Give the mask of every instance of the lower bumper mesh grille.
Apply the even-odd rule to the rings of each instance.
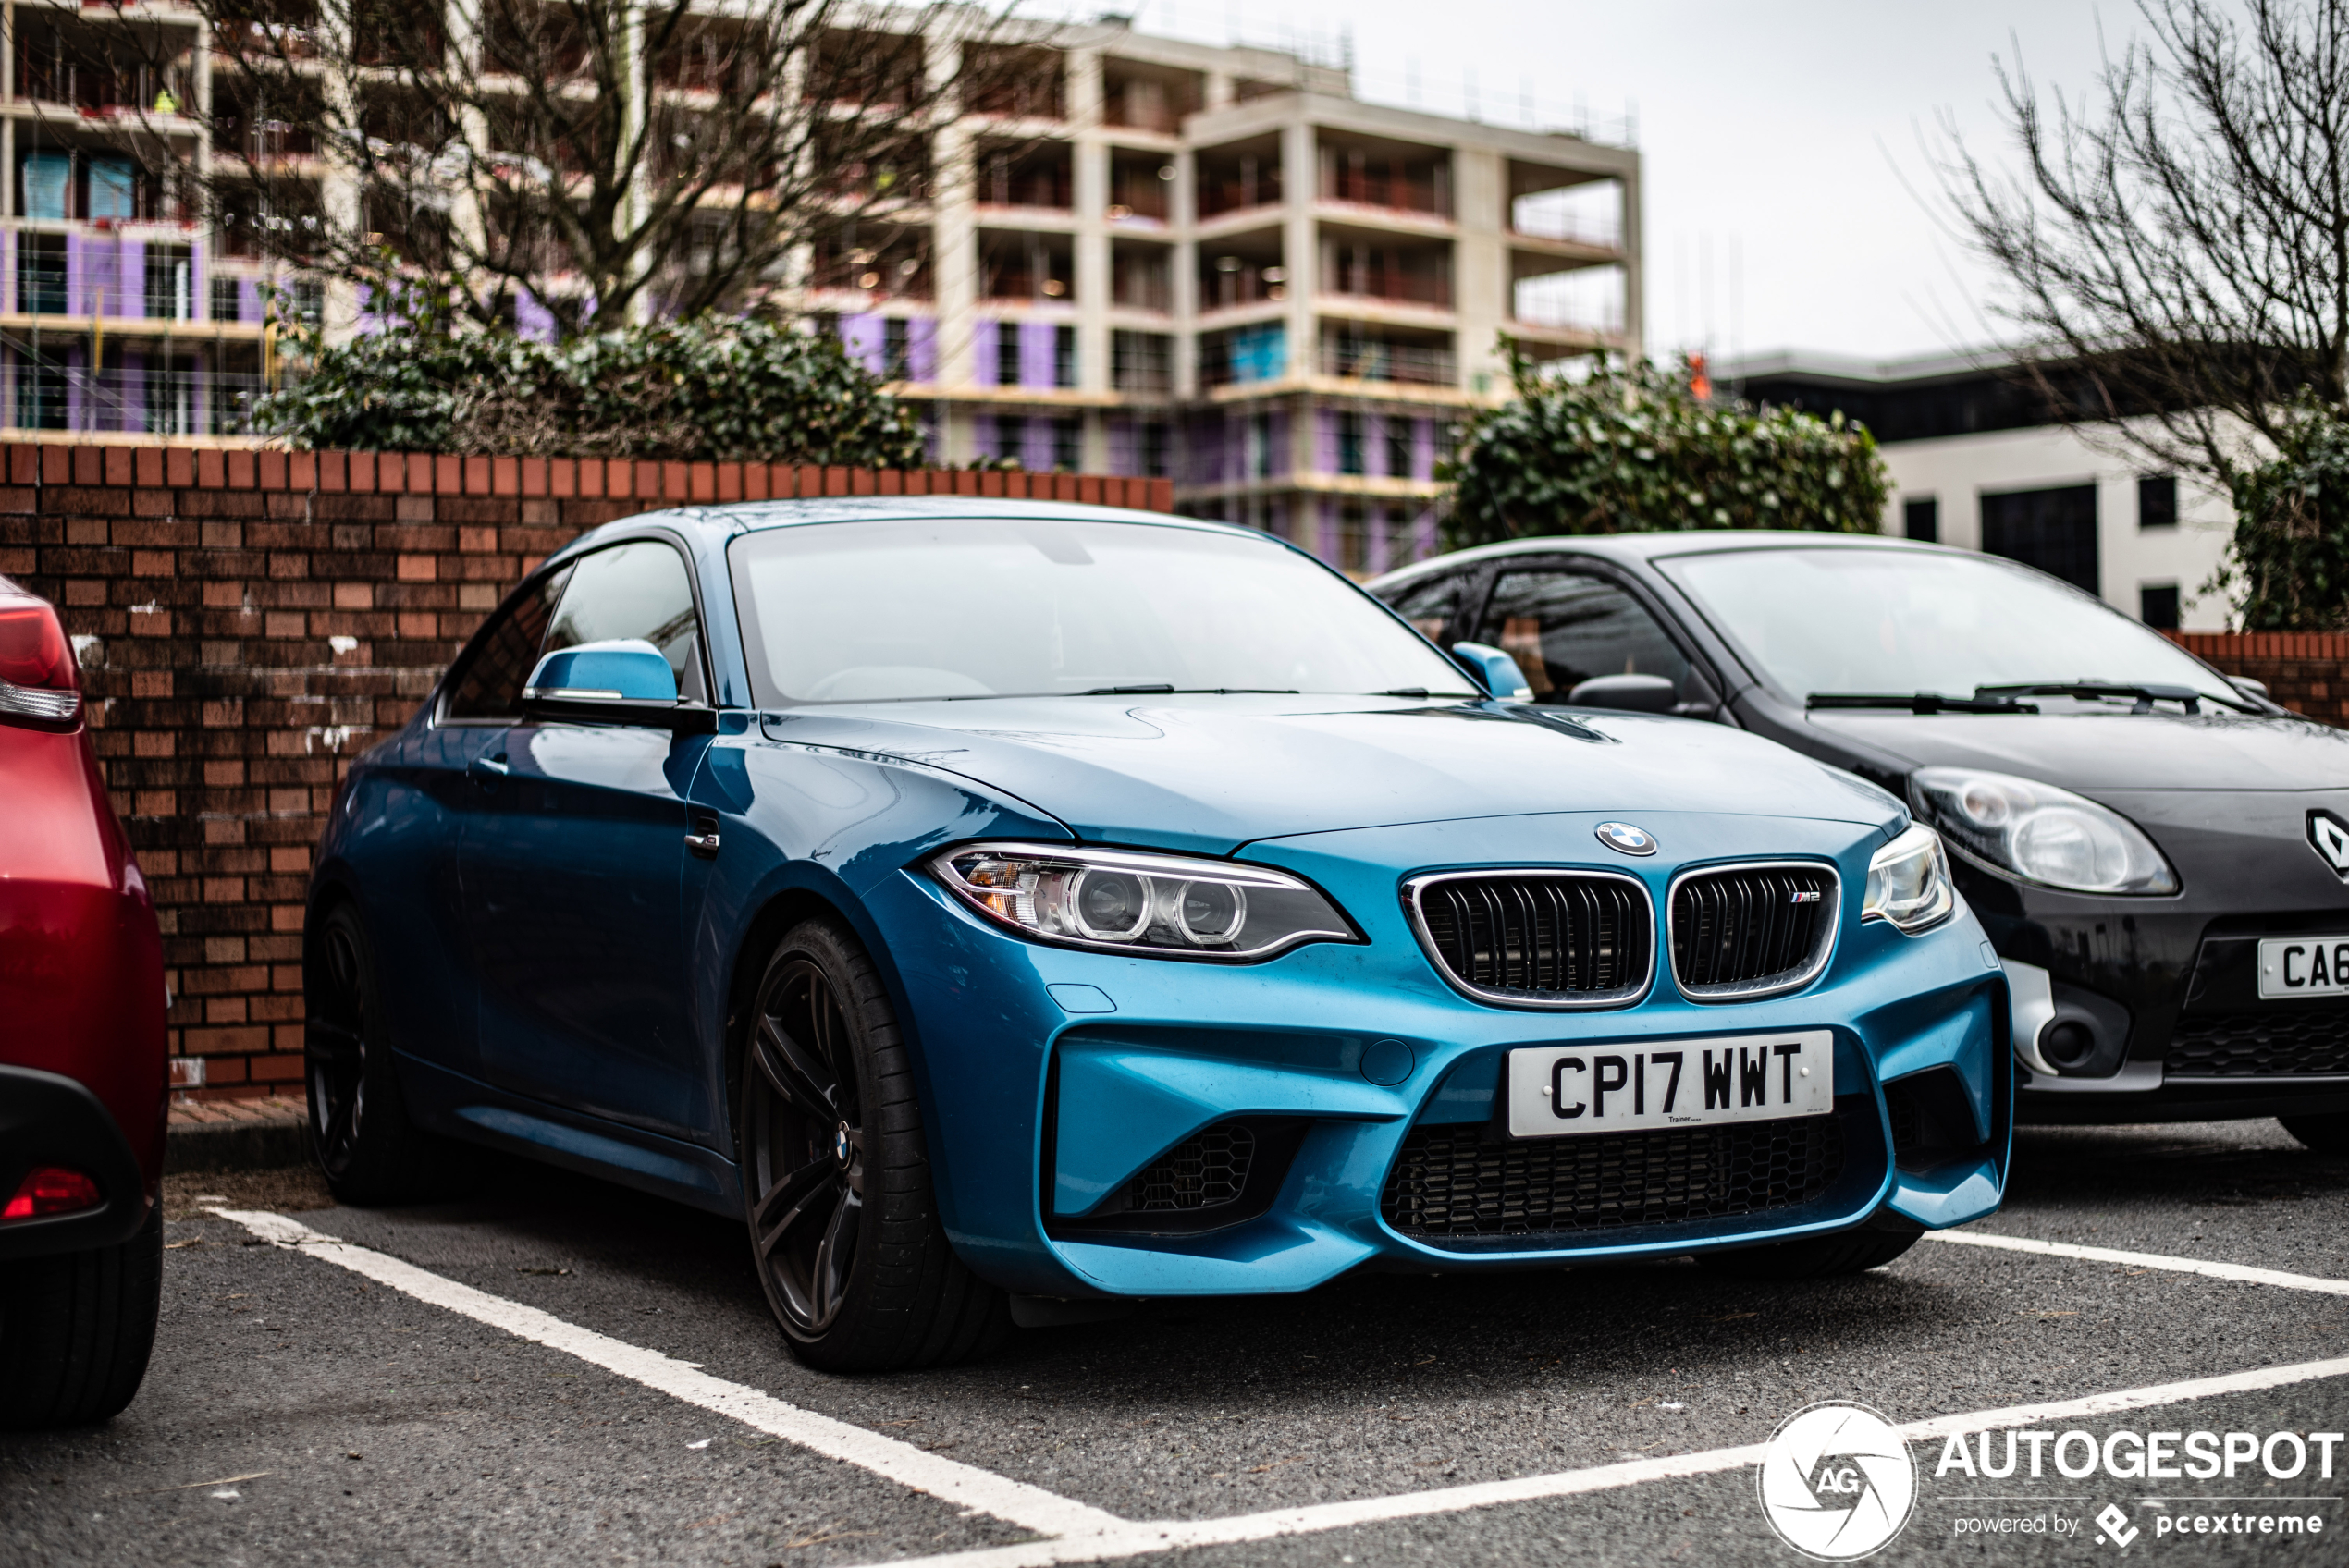
[[[1202,1210],[1238,1202],[1246,1188],[1258,1141],[1248,1127],[1236,1121],[1214,1125],[1186,1140],[1136,1176],[1125,1189],[1125,1213]]]
[[[2349,1075],[2349,1008],[2288,1011],[2186,1014],[2177,1020],[2165,1066],[2166,1078],[2239,1079],[2281,1076]]]
[[[1381,1194],[1381,1215],[1396,1231],[1435,1245],[1470,1245],[1492,1238],[1528,1237],[1699,1220],[1800,1206],[1820,1199],[1842,1171],[1843,1145],[1839,1117],[1828,1115],[1699,1129],[1667,1130],[1505,1142],[1488,1141],[1482,1127],[1413,1129]]]

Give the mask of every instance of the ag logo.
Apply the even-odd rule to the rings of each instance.
[[[2307,837],[2314,850],[2334,873],[2344,881],[2349,881],[2349,825],[2329,811],[2312,809],[2307,815]]]
[[[1917,1496],[1916,1470],[1906,1445],[1886,1419],[1868,1407],[1847,1402],[1826,1402],[1800,1410],[1779,1426],[1766,1446],[1757,1485],[1764,1513],[1779,1538],[1806,1556],[1827,1561],[1848,1561],[1871,1555],[1890,1542],[1907,1524]]]

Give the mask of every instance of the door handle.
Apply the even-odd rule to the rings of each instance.
[[[720,839],[719,833],[712,831],[706,834],[690,832],[683,836],[684,843],[692,852],[707,857],[714,856],[719,851]]]
[[[712,858],[718,854],[720,845],[719,827],[720,820],[717,812],[695,807],[689,814],[690,829],[684,836],[684,844],[693,854],[705,858]]]
[[[469,765],[468,773],[483,789],[494,788],[497,782],[510,774],[506,753],[501,753],[494,755],[477,757]]]

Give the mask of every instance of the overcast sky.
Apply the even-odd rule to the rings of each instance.
[[[1994,284],[1940,228],[1914,193],[1934,187],[1925,148],[1946,109],[1981,149],[2004,153],[1992,58],[2020,56],[2039,82],[2074,94],[2093,87],[2102,54],[2140,26],[2127,0],[2095,6],[2079,0],[1772,0],[1759,5],[1711,0],[1353,0],[1345,6],[1312,0],[1150,0],[1138,6],[1138,29],[1211,41],[1278,42],[1284,31],[1334,46],[1350,26],[1360,95],[1458,113],[1470,70],[1484,117],[1515,121],[1529,92],[1552,122],[1573,117],[1578,102],[1594,121],[1618,121],[1633,104],[1645,175],[1649,349],[1658,353],[1709,338],[1718,354],[1802,348],[1878,359],[1974,346],[1999,332],[1986,310]]]

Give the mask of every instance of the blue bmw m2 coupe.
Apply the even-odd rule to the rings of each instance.
[[[308,1083],[317,1158],[346,1202],[389,1201],[447,1188],[475,1145],[513,1151],[743,1219],[771,1308],[803,1359],[838,1369],[944,1364],[997,1341],[1010,1324],[1065,1321],[1141,1296],[1301,1291],[1365,1265],[1457,1271],[1670,1255],[1777,1279],[1867,1268],[1999,1203],[2012,1112],[2005,979],[1931,832],[1879,790],[1758,738],[1674,717],[1531,704],[1506,654],[1465,643],[1448,655],[1335,572],[1267,534],[1163,516],[1035,503],[867,498],[650,513],[593,532],[543,564],[491,615],[409,726],[354,766],[320,847],[306,933]]]

